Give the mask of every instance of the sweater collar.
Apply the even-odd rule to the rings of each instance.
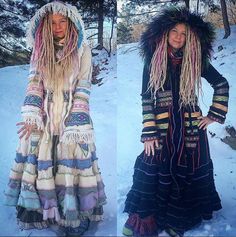
[[[179,65],[183,64],[182,63],[183,56],[183,52],[182,49],[181,49],[177,51],[176,51],[170,46],[168,46],[168,57],[169,57],[171,61],[174,66]]]

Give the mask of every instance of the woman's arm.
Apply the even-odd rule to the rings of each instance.
[[[154,109],[154,99],[152,98],[150,90],[148,90],[148,86],[150,75],[149,68],[149,64],[145,62],[143,73],[142,92],[141,97],[142,95],[142,104],[143,124],[143,128],[141,137],[141,141],[143,142],[157,139],[158,138]]]
[[[31,70],[29,76],[29,80],[26,92],[26,95],[23,106],[22,105],[21,111],[23,122],[21,122],[17,123],[17,126],[23,126],[18,130],[18,134],[20,134],[20,138],[24,137],[24,135],[26,139],[28,139],[33,130],[36,129],[42,130],[44,128],[43,119],[43,84],[41,80],[40,80],[37,72],[33,70]]]
[[[226,79],[210,64],[209,65],[204,71],[202,74],[202,78],[203,77],[210,83],[214,90],[212,104],[209,109],[207,117],[214,121],[218,122],[222,124],[224,123],[228,109],[229,88],[229,85]]]
[[[90,117],[89,110],[89,100],[91,87],[92,67],[92,59],[90,47],[86,46],[85,47],[81,60],[80,69],[77,80],[77,84],[73,96],[73,103],[69,114],[65,122],[65,128],[64,132],[62,136],[62,142],[69,143],[94,143],[94,133],[92,121]]]

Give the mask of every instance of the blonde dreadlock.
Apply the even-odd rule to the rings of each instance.
[[[157,44],[156,49],[153,55],[151,62],[151,68],[149,85],[149,89],[151,89],[154,95],[155,97],[157,92],[160,88],[163,90],[165,89],[163,87],[166,80],[167,70],[167,46],[167,42],[168,36],[169,35],[165,34],[159,44]]]
[[[200,41],[196,34],[186,25],[186,42],[183,51],[183,57],[181,69],[180,82],[180,93],[179,91],[180,99],[180,107],[188,105],[194,106],[196,102],[196,98],[195,93],[197,89],[197,94],[198,96],[201,89],[201,46]],[[149,89],[152,93],[155,99],[156,98],[156,94],[159,89],[165,90],[163,87],[167,77],[167,60],[168,56],[167,51],[168,43],[168,33],[163,35],[161,41],[157,45],[151,61],[150,67],[150,77],[148,90]]]
[[[182,63],[180,79],[180,92],[181,106],[184,105],[192,105],[194,106],[196,102],[196,98],[195,93],[196,91],[198,96],[200,91],[202,87],[201,84],[201,45],[199,40],[197,36],[188,28],[190,27],[185,27],[187,28],[186,37],[186,43],[184,49],[183,59]]]

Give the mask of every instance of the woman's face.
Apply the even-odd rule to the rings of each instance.
[[[186,39],[186,25],[184,24],[176,24],[175,27],[170,30],[168,36],[168,42],[171,47],[176,50],[180,49],[181,48],[185,45]]]
[[[60,14],[52,14],[52,31],[54,39],[55,39],[59,40],[64,38],[68,27],[68,18]]]

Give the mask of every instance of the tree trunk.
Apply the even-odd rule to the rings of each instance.
[[[103,29],[104,13],[104,0],[99,0],[98,13],[98,40],[99,48],[102,49],[103,47]]]
[[[190,9],[189,8],[189,1],[191,0],[184,0],[185,2],[186,8]]]
[[[112,24],[111,33],[109,41],[109,54],[108,52],[110,58],[111,55],[112,45],[112,43],[113,33],[115,21],[115,15],[113,14],[112,20]]]
[[[197,0],[197,13],[199,13],[199,8],[200,0]]]
[[[223,38],[225,39],[228,38],[228,35],[229,37],[231,32],[228,19],[227,11],[227,8],[225,0],[220,0],[222,12],[223,21],[225,32],[225,34]]]

